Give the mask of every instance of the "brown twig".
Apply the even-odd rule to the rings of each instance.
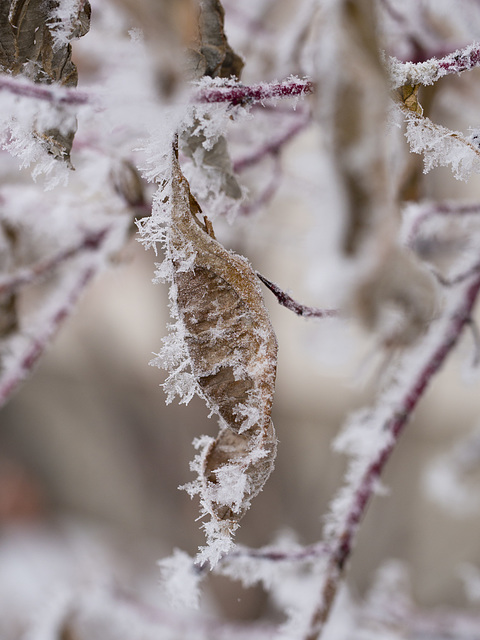
[[[275,284],[270,281],[258,272],[256,272],[257,276],[276,297],[279,303],[300,316],[310,318],[341,317],[341,312],[336,309],[321,309],[304,305],[296,301],[288,294]]]
[[[345,565],[352,551],[360,522],[374,493],[385,466],[394,450],[400,436],[432,379],[457,343],[465,326],[469,324],[472,312],[480,290],[480,276],[465,286],[462,298],[453,308],[447,318],[439,341],[429,347],[414,375],[399,384],[395,399],[389,396],[389,409],[390,417],[383,421],[381,432],[382,436],[376,448],[362,462],[360,474],[352,472],[349,483],[344,489],[341,495],[349,501],[343,507],[330,538],[326,543],[330,545],[329,556],[320,585],[318,602],[311,617],[304,640],[317,640],[328,617],[344,572]],[[353,463],[358,470],[359,459]]]

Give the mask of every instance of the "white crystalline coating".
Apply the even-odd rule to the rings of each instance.
[[[13,95],[4,90],[0,94],[0,147],[18,159],[19,169],[33,166],[32,175],[34,180],[45,175],[45,188],[51,189],[58,185],[67,183],[69,171],[65,163],[61,163],[48,153],[42,140],[31,132],[41,130],[47,130],[54,124],[56,128],[60,130],[70,128],[72,123],[72,114],[65,110],[61,112],[53,109],[48,102],[37,101]]]
[[[406,137],[410,145],[412,152],[424,155],[425,173],[438,166],[450,166],[455,178],[459,180],[468,180],[472,173],[480,173],[480,149],[460,132],[450,130],[445,127],[434,123],[426,117],[420,117],[413,113],[406,115]]]
[[[419,63],[405,62],[401,62],[392,56],[388,63],[388,69],[393,87],[396,88],[406,85],[415,85],[417,84],[428,85],[432,84],[442,76],[438,64],[438,60],[434,59]]]
[[[162,585],[166,595],[168,602],[177,608],[182,607],[197,609],[199,605],[200,595],[199,587],[201,579],[201,574],[195,570],[193,560],[187,553],[175,548],[173,555],[162,560],[158,563],[160,567],[162,578]]]
[[[427,86],[433,84],[438,80],[448,74],[455,73],[460,73],[478,66],[480,59],[480,45],[477,41],[462,49],[454,52],[440,59],[432,58],[426,61],[417,63],[407,62],[401,62],[394,57],[390,57],[388,63],[388,69],[394,89],[405,85],[410,85],[414,86],[419,84]]]
[[[75,30],[76,26],[77,17],[84,4],[83,0],[60,0],[55,8],[51,11],[50,18],[51,32],[54,42],[54,46],[58,48],[69,43]]]

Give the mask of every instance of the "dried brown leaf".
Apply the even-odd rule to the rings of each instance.
[[[203,0],[200,5],[199,26],[199,41],[197,47],[189,51],[189,75],[195,79],[199,79],[205,76],[227,78],[234,77],[239,79],[244,65],[242,59],[231,49],[224,32],[224,10],[219,0]],[[242,191],[235,176],[225,137],[221,135],[211,144],[205,146],[206,136],[203,121],[194,115],[191,123],[182,133],[181,140],[182,150],[205,175],[208,182],[218,183],[221,192],[233,200],[240,200],[242,196]]]
[[[420,85],[404,85],[396,89],[396,96],[405,107],[409,110],[419,115],[423,115],[423,109],[418,100],[418,92]]]
[[[239,55],[235,53],[229,44],[224,32],[224,19],[225,13],[220,0],[202,0],[200,4],[199,29],[200,36],[198,46],[191,51],[191,70],[196,79],[205,76],[227,78],[233,76],[239,79],[244,65],[243,61]]]
[[[212,411],[220,416],[220,433],[203,451],[200,477],[202,503],[215,520],[237,522],[248,508],[250,501],[262,488],[272,469],[276,450],[276,438],[270,416],[274,391],[277,355],[277,343],[254,271],[245,258],[225,249],[214,237],[209,222],[199,220],[201,211],[175,158],[174,162],[172,192],[173,218],[170,237],[178,313],[185,330],[185,341],[192,371],[201,393]],[[243,474],[246,483],[243,495],[233,498],[221,488],[224,471]]]
[[[0,11],[0,68],[5,72],[15,75],[22,75],[38,83],[50,84],[55,83],[70,87],[77,86],[77,70],[71,58],[72,52],[70,43],[56,42],[55,31],[65,26],[60,24],[55,24],[54,13],[59,6],[59,2],[55,0],[2,0]],[[73,121],[68,129],[53,127],[43,131],[37,131],[36,135],[43,141],[49,153],[68,162],[76,126]],[[88,0],[79,1],[70,22],[70,31],[67,35],[68,39],[80,37],[88,32],[91,9]],[[60,121],[64,116],[64,110],[57,106]]]

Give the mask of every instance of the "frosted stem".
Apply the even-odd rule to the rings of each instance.
[[[410,229],[406,242],[407,246],[411,246],[418,235],[423,224],[433,217],[438,216],[444,216],[459,217],[471,215],[474,216],[480,214],[480,203],[465,204],[442,202],[425,204],[416,217]]]
[[[228,564],[238,559],[240,560],[248,558],[259,560],[275,562],[305,562],[315,560],[319,558],[324,557],[328,554],[329,549],[324,542],[317,543],[296,549],[287,549],[280,547],[269,546],[258,549],[253,549],[237,545],[235,549],[222,558],[219,564],[220,568],[224,563]]]
[[[0,407],[4,405],[13,393],[31,372],[40,357],[66,318],[70,316],[81,294],[97,271],[90,265],[84,269],[80,270],[67,295],[59,304],[54,307],[51,312],[37,329],[33,335],[28,337],[23,347],[16,352],[14,356],[10,358],[0,376]]]
[[[305,640],[317,640],[328,617],[344,572],[345,565],[352,551],[359,526],[385,466],[389,459],[402,432],[428,385],[458,341],[464,327],[470,323],[471,314],[480,289],[480,278],[478,276],[464,288],[464,292],[460,300],[453,308],[442,333],[442,338],[425,355],[416,369],[416,373],[398,390],[399,400],[390,404],[390,415],[383,423],[382,432],[385,436],[377,448],[371,452],[369,459],[362,461],[363,471],[359,474],[351,474],[352,483],[346,487],[349,497],[348,505],[342,510],[340,521],[336,524],[334,538],[329,543],[329,557],[322,580],[319,592],[319,599],[311,618]]]
[[[52,85],[39,84],[22,79],[21,80],[1,73],[0,78],[0,91],[5,91],[23,97],[36,99],[56,104],[73,105],[84,105],[92,102],[91,96],[83,92],[80,92],[75,89],[71,89]]]
[[[474,43],[464,48],[457,50],[450,54],[439,59],[432,58],[424,62],[415,63],[409,62],[402,63],[392,57],[390,60],[390,66],[395,87],[399,87],[405,85],[431,85],[444,76],[451,74],[458,74],[476,67],[480,65],[480,43]]]
[[[243,105],[270,99],[294,97],[301,97],[313,92],[313,84],[310,80],[293,78],[280,82],[275,82],[252,85],[244,85],[240,83],[229,83],[222,86],[214,85],[203,87],[199,90],[194,98],[196,102],[205,103],[216,103],[227,102],[233,105]]]
[[[270,155],[278,155],[284,145],[292,139],[305,128],[310,122],[310,117],[307,116],[303,118],[288,129],[280,136],[272,141],[268,141],[262,146],[252,153],[241,158],[234,162],[233,168],[235,173],[237,173],[257,164],[267,156]]]
[[[90,231],[75,245],[69,248],[62,250],[48,258],[40,261],[28,268],[24,268],[13,274],[0,279],[0,295],[8,295],[27,285],[32,284],[46,277],[57,269],[64,263],[73,257],[84,251],[89,251],[96,250],[104,240],[108,229],[104,229],[99,231]]]

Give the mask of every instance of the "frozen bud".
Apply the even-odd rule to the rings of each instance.
[[[141,178],[138,172],[131,162],[125,160],[121,160],[114,165],[111,170],[111,177],[115,190],[130,207],[142,206],[145,202],[144,191],[144,186]]]

